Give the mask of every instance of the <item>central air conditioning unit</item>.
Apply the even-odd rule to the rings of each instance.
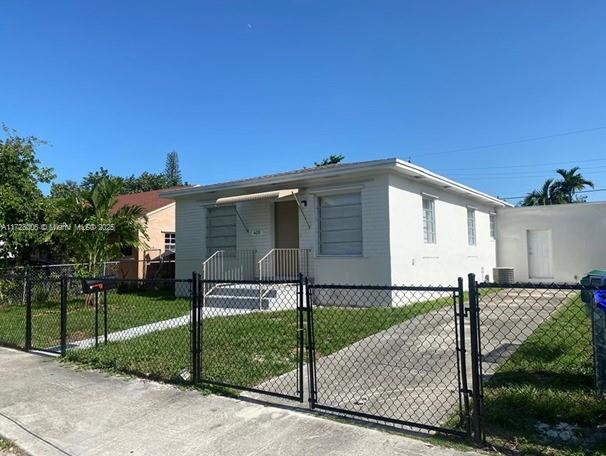
[[[514,268],[510,267],[498,267],[493,269],[493,281],[498,284],[510,284],[514,283]]]

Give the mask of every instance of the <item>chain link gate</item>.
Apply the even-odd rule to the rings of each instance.
[[[308,371],[310,386],[310,407],[317,409],[392,425],[400,428],[438,432],[467,437],[472,433],[470,398],[472,392],[468,387],[467,330],[469,312],[464,303],[463,281],[459,278],[457,287],[422,287],[319,285],[307,283],[306,291]]]
[[[194,292],[192,299],[192,359],[194,383],[206,384],[211,386],[251,392],[300,402],[304,402],[304,324],[305,318],[303,277],[296,280],[222,280],[202,279],[199,274],[194,274]]]

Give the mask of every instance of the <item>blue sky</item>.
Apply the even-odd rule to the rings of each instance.
[[[208,183],[308,166],[332,153],[342,153],[351,161],[399,156],[497,196],[517,196],[539,186],[555,167],[578,164],[600,189],[606,187],[606,127],[606,107],[606,1],[545,1],[416,1],[152,1],[54,2],[3,0],[0,18],[1,84],[0,120],[24,134],[35,134],[51,143],[39,151],[44,164],[55,168],[59,181],[79,178],[102,165],[118,176],[163,169],[166,152],[178,151],[184,178],[191,183]],[[515,141],[591,129],[584,132],[524,142]],[[606,192],[592,194],[591,199],[606,199]]]

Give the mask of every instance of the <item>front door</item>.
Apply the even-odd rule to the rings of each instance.
[[[283,202],[275,202],[275,248],[280,249],[299,249],[299,231],[298,208],[296,201],[287,201]]]
[[[532,279],[549,279],[553,278],[552,265],[552,247],[551,230],[527,230],[527,237],[528,260],[529,270],[529,277]]]
[[[287,280],[292,280],[296,279],[300,270],[299,259],[299,240],[298,207],[295,201],[287,201],[283,202],[276,202],[274,218],[275,234],[274,244],[275,248],[274,254],[272,259],[274,276],[278,279]]]

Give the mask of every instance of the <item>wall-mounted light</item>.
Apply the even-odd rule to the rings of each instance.
[[[301,204],[303,207],[307,207],[307,200],[303,200],[302,199]]]

